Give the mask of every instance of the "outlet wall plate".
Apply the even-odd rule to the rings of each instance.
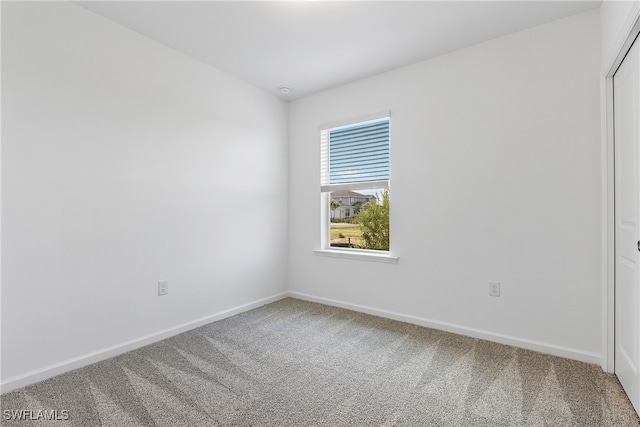
[[[168,288],[169,284],[168,280],[158,281],[158,296],[168,295]]]
[[[489,295],[492,296],[499,297],[500,295],[500,282],[496,281],[489,281]]]

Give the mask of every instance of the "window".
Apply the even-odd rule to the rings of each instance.
[[[362,118],[321,127],[321,189],[323,205],[323,248],[338,248],[383,251],[389,251],[389,207],[390,171],[390,115],[388,111]]]

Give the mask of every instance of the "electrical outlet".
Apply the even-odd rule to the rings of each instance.
[[[165,281],[159,281],[158,284],[158,296],[168,295],[168,288],[169,284],[168,280],[163,280]]]
[[[489,295],[492,296],[499,297],[500,295],[500,282],[494,281],[490,281],[489,284]]]

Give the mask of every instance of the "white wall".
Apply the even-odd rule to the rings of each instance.
[[[55,373],[55,366],[72,367],[85,356],[286,291],[287,203],[287,104],[273,96],[67,2],[2,2],[2,381],[19,386],[20,378],[37,379],[38,372]],[[169,296],[157,297],[157,280],[169,279]]]
[[[289,289],[304,296],[385,313],[393,312],[409,320],[597,363],[601,352],[600,261],[600,194],[599,85],[600,47],[599,14],[596,10],[514,34],[292,102],[290,106],[289,166],[290,170]],[[400,258],[396,265],[315,256],[312,251],[320,246],[319,146],[318,125],[383,110],[392,110],[391,251]],[[488,280],[502,281],[502,297],[488,297]]]

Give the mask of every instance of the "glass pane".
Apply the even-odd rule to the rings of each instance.
[[[381,250],[389,251],[389,190],[381,189],[374,190],[346,191],[335,191],[330,194],[330,247],[336,247]]]

